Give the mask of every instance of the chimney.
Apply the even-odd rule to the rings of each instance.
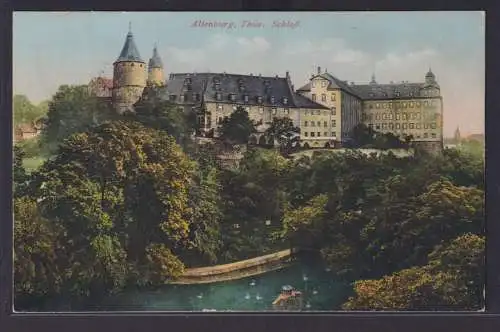
[[[317,68],[317,73],[318,75],[321,74],[321,68],[319,65]]]
[[[289,71],[286,71],[286,78],[289,79],[290,78]]]

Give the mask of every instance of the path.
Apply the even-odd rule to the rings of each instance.
[[[171,284],[202,284],[219,282],[239,279],[257,275],[277,270],[288,266],[290,259],[291,251],[289,249],[250,259],[227,264],[212,266],[197,268],[186,269],[183,275],[175,280],[168,282]]]

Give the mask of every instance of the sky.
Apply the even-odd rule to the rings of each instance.
[[[485,14],[481,12],[225,12],[15,12],[13,23],[13,94],[24,94],[34,103],[50,99],[61,84],[87,84],[91,78],[103,74],[112,78],[112,64],[119,55],[130,25],[141,56],[147,63],[156,42],[167,75],[172,72],[222,72],[283,77],[288,70],[296,89],[305,84],[319,66],[340,79],[361,84],[368,82],[374,73],[378,83],[406,81],[423,82],[426,73],[431,67],[440,85],[444,106],[444,136],[452,136],[458,125],[463,134],[484,133],[485,65]],[[211,28],[193,26],[196,20],[228,24],[222,27]],[[274,23],[289,23],[278,27]]]

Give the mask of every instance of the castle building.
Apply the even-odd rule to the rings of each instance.
[[[355,84],[340,80],[326,70],[322,72],[319,66],[307,84],[295,91],[288,71],[284,77],[219,73],[171,73],[165,82],[163,63],[155,44],[147,68],[137,49],[130,29],[118,59],[113,63],[114,68],[112,84],[104,78],[95,78],[89,85],[96,95],[109,98],[110,90],[112,101],[118,111],[133,110],[133,106],[152,91],[158,99],[176,104],[188,111],[196,109],[203,134],[215,133],[220,122],[240,106],[248,111],[249,117],[257,123],[260,133],[250,138],[257,144],[269,144],[263,133],[274,117],[289,117],[300,130],[300,144],[304,147],[336,147],[349,142],[352,130],[356,125],[363,123],[377,131],[394,134],[401,137],[412,136],[415,143],[430,150],[441,150],[443,146],[443,99],[434,73],[429,69],[422,83],[405,82],[384,84],[377,83],[374,75],[368,84]]]

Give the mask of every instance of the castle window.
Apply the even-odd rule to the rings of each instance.
[[[327,127],[328,126],[328,122],[326,121],[324,121],[324,127]],[[326,136],[326,135],[325,134],[325,136]]]
[[[259,109],[259,113],[262,114],[264,113],[264,108],[260,107]]]
[[[173,95],[173,94],[169,96],[170,101],[175,101],[176,99],[176,95]]]
[[[410,123],[409,126],[410,129],[414,129],[414,123]]]
[[[315,85],[315,81],[313,80],[311,84],[311,85],[314,89]]]
[[[133,61],[131,64],[131,67],[135,66],[134,65]]]
[[[143,64],[140,64],[141,69],[143,66]]]
[[[395,94],[396,97],[399,97],[400,96],[400,92],[398,91],[396,91]]]
[[[396,114],[396,120],[400,120],[401,116],[400,114]]]
[[[380,114],[378,113],[376,113],[375,118],[376,120],[380,120]]]
[[[317,137],[320,137],[321,135],[321,133],[319,132],[317,132]]]
[[[304,132],[304,136],[307,137],[308,137],[308,132]]]
[[[285,108],[284,111],[285,114],[289,114],[289,109],[287,108]]]
[[[322,88],[323,87],[326,87],[327,83],[324,79],[321,83]]]
[[[408,128],[408,124],[407,123],[403,123],[402,126],[403,129],[407,129]]]
[[[311,121],[311,126],[314,127],[315,126],[315,122],[313,121]]]
[[[432,123],[430,127],[433,129],[436,129],[437,126],[436,123]]]
[[[331,101],[335,101],[336,100],[336,96],[337,95],[333,94],[331,96]]]
[[[391,104],[389,101],[388,106],[388,108],[391,109],[393,108],[392,102]]]
[[[428,138],[428,133],[424,133],[424,138]]]
[[[380,124],[376,124],[376,130],[380,130]]]
[[[305,121],[304,123],[304,127],[308,127],[308,121]]]
[[[274,116],[277,112],[277,109],[276,108],[272,108],[272,113]]]
[[[334,108],[336,107],[332,108],[331,113],[331,115],[335,116],[336,114],[336,108]]]
[[[436,138],[437,134],[436,136],[436,133],[431,133],[431,137],[434,138]]]
[[[389,129],[392,129],[390,130],[394,129],[394,124],[393,123],[389,123]]]
[[[416,126],[416,129],[421,129],[421,125],[422,124],[418,123],[414,126]]]
[[[336,137],[336,133],[334,130],[332,133],[332,137]]]
[[[222,111],[223,109],[223,105],[217,104],[217,109],[218,109]]]
[[[194,93],[193,92],[192,99],[193,97],[193,101],[197,101],[198,99],[198,94]]]
[[[327,132],[324,132],[324,135],[325,137],[329,135],[328,134]]]
[[[321,111],[320,110],[316,110],[316,115],[320,115],[321,113]]]
[[[376,107],[377,109],[380,108],[380,104],[378,103],[376,103]]]
[[[402,119],[405,120],[409,119],[408,118],[408,114],[407,113],[403,113],[402,115]]]
[[[289,98],[285,97],[283,99],[283,104],[286,105],[288,103],[288,99]]]
[[[428,123],[424,123],[424,129],[429,129],[429,124]]]
[[[387,123],[383,123],[382,126],[383,129],[387,129]]]
[[[333,120],[331,121],[332,127],[336,127],[336,120]]]
[[[315,137],[315,132],[311,132],[311,137]]]
[[[395,126],[396,129],[400,129],[400,124],[398,123],[396,123]]]
[[[223,118],[221,117],[219,117],[217,123],[219,124],[223,122]]]
[[[322,94],[322,101],[326,102],[326,94]]]
[[[383,108],[386,109],[388,108],[388,104],[387,103],[383,103]]]
[[[316,101],[316,94],[312,94],[312,100],[315,101]]]

